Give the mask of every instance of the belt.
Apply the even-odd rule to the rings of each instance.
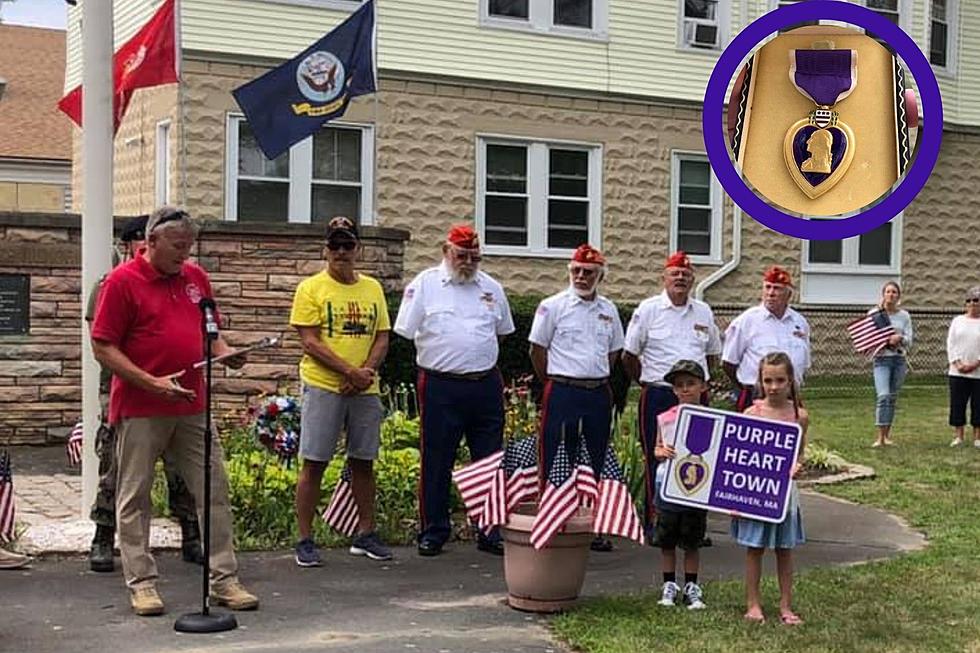
[[[671,384],[661,380],[662,381],[642,382],[640,384],[643,388],[649,387],[654,387],[666,389],[672,389],[673,387]]]
[[[553,382],[578,388],[589,389],[596,389],[608,385],[608,378],[584,379],[555,375],[552,375],[548,377]]]
[[[479,381],[487,377],[496,371],[497,367],[493,367],[484,371],[461,373],[457,373],[445,372],[422,368],[422,371],[437,378],[452,380]]]

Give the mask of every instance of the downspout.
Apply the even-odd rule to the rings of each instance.
[[[706,290],[733,271],[739,265],[741,257],[741,225],[742,211],[738,204],[733,204],[732,258],[728,262],[697,284],[695,291],[695,298],[702,300]],[[740,0],[740,29],[745,27],[749,21],[748,0]]]
[[[697,284],[695,291],[695,298],[702,301],[705,291],[736,268],[739,265],[741,257],[741,228],[742,210],[736,204],[733,208],[732,256],[732,258],[721,267]]]

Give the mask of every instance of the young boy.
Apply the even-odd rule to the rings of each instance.
[[[660,496],[660,486],[665,482],[666,464],[660,464],[657,469],[655,484],[655,503],[657,515],[654,545],[661,548],[663,579],[662,597],[658,604],[665,606],[674,606],[677,595],[682,590],[676,582],[675,566],[677,546],[684,550],[684,576],[683,601],[691,611],[706,608],[702,598],[702,590],[698,584],[699,550],[705,537],[707,514],[705,510],[686,507],[664,501]],[[655,458],[661,463],[674,457],[674,430],[680,405],[700,403],[700,398],[706,389],[705,371],[697,362],[690,360],[679,360],[663,378],[672,385],[679,404],[658,416],[658,433],[655,450]]]

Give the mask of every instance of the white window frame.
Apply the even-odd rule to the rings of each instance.
[[[709,204],[711,208],[710,237],[710,251],[709,255],[689,254],[692,263],[707,264],[722,264],[723,193],[721,186],[709,164],[710,180],[710,191]],[[709,163],[708,156],[703,152],[686,150],[671,150],[670,226],[669,235],[671,253],[678,250],[679,234],[679,213],[680,165],[682,161],[688,160]]]
[[[842,247],[842,263],[809,263],[809,240],[803,240],[802,251],[803,255],[801,268],[803,272],[813,272],[848,275],[871,274],[900,274],[903,233],[903,213],[899,213],[892,221],[890,265],[859,265],[859,235],[843,240]]]
[[[489,0],[479,0],[478,5],[479,14],[478,21],[479,27],[510,30],[601,41],[609,41],[609,32],[608,28],[610,0],[592,0],[592,29],[554,24],[554,0],[529,0],[528,19],[520,19],[489,15]]]
[[[602,248],[602,189],[603,147],[599,143],[554,139],[539,139],[507,135],[479,133],[476,137],[476,171],[475,222],[482,241],[484,253],[492,255],[545,258],[568,258],[574,250],[567,248],[548,248],[547,243],[547,220],[540,217],[536,220],[534,216],[548,216],[548,152],[551,147],[562,149],[581,149],[589,152],[589,174],[588,189],[589,211],[587,222],[589,243],[598,248]],[[486,152],[488,144],[528,147],[527,204],[527,220],[528,241],[526,246],[499,245],[486,244],[485,232]]]
[[[718,43],[713,47],[698,47],[689,43],[685,36],[687,23],[702,24],[714,24],[713,22],[703,19],[689,18],[685,17],[685,0],[678,0],[678,10],[677,33],[678,39],[677,48],[686,52],[695,52],[716,53],[721,50],[727,45],[730,38],[731,12],[731,0],[718,0],[717,11]]]
[[[911,25],[911,0],[898,0],[899,26],[908,33]],[[839,25],[847,27],[853,27],[851,24],[829,20],[823,21],[822,19],[821,24],[835,25]],[[867,0],[842,0],[857,5],[867,7]],[[780,0],[769,0],[769,6],[770,10],[774,10],[780,6]]]
[[[931,65],[936,74],[949,78],[954,78],[957,72],[958,38],[960,4],[959,0],[947,0],[946,14],[947,32],[946,66]],[[932,0],[927,4],[926,25],[926,41],[928,45],[925,52],[927,59],[931,49]]]
[[[291,146],[289,153],[289,185],[287,219],[289,223],[309,224],[312,220],[313,135]],[[374,151],[375,129],[374,124],[340,121],[332,121],[327,127],[361,129],[361,213],[357,218],[359,225],[374,225],[376,221],[374,211],[374,186],[375,180]],[[225,220],[237,221],[238,197],[237,198],[239,144],[237,136],[239,123],[245,120],[244,114],[230,113],[226,116],[225,191]],[[277,178],[265,177],[256,179],[274,180]]]
[[[170,143],[171,121],[168,119],[157,122],[155,130],[155,206],[171,205],[171,181],[170,168],[171,164]]]
[[[859,255],[860,236],[844,239],[842,245],[842,263],[809,263],[809,240],[802,240],[801,278],[801,298],[804,303],[864,305],[873,302],[885,281],[892,280],[900,282],[902,270],[903,228],[903,212],[892,219],[890,265],[862,265],[858,263]]]

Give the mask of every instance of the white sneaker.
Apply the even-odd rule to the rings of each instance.
[[[692,582],[688,582],[685,586],[683,592],[684,601],[687,605],[687,609],[692,610],[698,610],[705,609],[707,606],[702,600],[703,593],[701,588],[696,584]]]
[[[973,444],[975,448],[980,448],[980,439],[975,439]]]
[[[671,607],[675,606],[676,595],[679,593],[681,588],[674,582],[668,581],[663,584],[662,597],[658,604],[662,606]]]
[[[952,447],[957,447],[963,444],[963,439],[961,438],[954,438],[951,442],[949,446]]]

